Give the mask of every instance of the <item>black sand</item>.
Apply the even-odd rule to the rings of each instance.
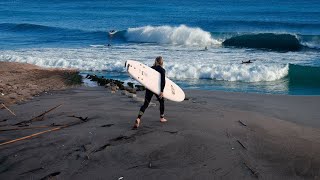
[[[0,146],[0,179],[48,179],[52,178],[63,179],[132,179],[287,179],[319,179],[320,171],[320,131],[319,112],[320,97],[267,95],[202,91],[185,91],[190,100],[179,103],[166,101],[166,117],[169,121],[164,124],[159,122],[159,104],[154,100],[156,106],[149,107],[142,119],[141,127],[137,130],[131,130],[138,112],[141,102],[123,95],[118,91],[114,94],[101,87],[82,87],[78,88],[46,93],[22,104],[9,107],[18,115],[13,116],[3,108],[0,112],[0,126],[1,130],[12,128],[11,124],[30,119],[62,103],[62,106],[46,114],[42,120],[31,123],[28,127],[51,125],[55,126],[44,128],[10,131],[1,131],[0,141],[2,142],[54,128],[58,125],[69,124],[75,122],[75,125],[10,144]],[[137,95],[143,97],[143,91]]]

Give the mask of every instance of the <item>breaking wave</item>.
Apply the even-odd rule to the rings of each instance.
[[[165,44],[184,45],[207,46],[217,44],[222,44],[217,40],[213,39],[210,33],[203,30],[199,28],[194,28],[188,27],[184,25],[181,25],[176,27],[168,26],[156,26],[158,27],[151,26],[147,26],[135,28],[129,28],[126,33],[126,37],[127,41],[134,42],[152,43]]]

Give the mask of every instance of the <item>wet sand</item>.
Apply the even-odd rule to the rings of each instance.
[[[0,130],[14,128],[38,127],[37,129],[30,129],[6,131],[0,131],[2,143],[10,140],[59,127],[63,128],[28,139],[0,146],[0,179],[48,179],[54,177],[58,179],[123,179],[277,179],[319,179],[320,171],[320,112],[318,108],[320,104],[320,96],[298,96],[268,95],[192,90],[187,90],[186,95],[191,99],[178,103],[165,101],[167,123],[159,123],[159,103],[153,97],[154,106],[150,106],[146,111],[142,119],[141,127],[136,130],[131,129],[142,102],[134,98],[130,98],[121,91],[114,93],[103,87],[79,87],[75,88],[48,92],[19,104],[10,107],[18,116],[13,116],[4,109],[0,110]],[[20,123],[20,127],[14,124],[31,119],[58,105],[60,106],[44,115],[44,118],[37,118],[31,123]],[[137,97],[143,97],[145,92],[138,92]]]

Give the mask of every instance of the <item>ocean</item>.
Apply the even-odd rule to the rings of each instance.
[[[163,56],[167,76],[185,89],[198,89],[271,94],[306,95],[320,95],[320,4],[318,0],[284,0],[280,1],[270,0],[219,0],[215,1],[177,0],[154,1],[130,0],[109,1],[91,0],[68,1],[56,0],[36,0],[32,1],[22,0],[1,0],[0,5],[0,61],[17,62],[26,62],[44,67],[77,68],[84,74],[89,73],[121,80],[127,82],[132,80],[125,71],[124,64],[127,59],[137,60],[151,66],[156,56]],[[113,35],[108,35],[110,30],[118,31]],[[253,63],[245,64],[240,62],[249,60]]]

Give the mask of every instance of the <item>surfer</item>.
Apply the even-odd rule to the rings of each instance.
[[[246,61],[242,61],[242,63],[240,64],[245,64],[254,63],[250,60]]]
[[[111,37],[118,31],[112,30],[111,30],[108,32],[110,37]]]
[[[165,85],[165,70],[163,67],[163,58],[160,56],[158,56],[155,60],[154,65],[150,68],[152,68],[159,72],[161,76],[161,84],[160,82],[161,87],[161,91],[159,95],[155,94],[151,91],[148,89],[146,89],[144,104],[141,107],[137,118],[135,122],[135,124],[133,128],[138,128],[140,124],[141,118],[149,104],[153,95],[155,95],[158,100],[160,104],[160,122],[164,122],[168,121],[164,118],[164,103],[163,92]]]

